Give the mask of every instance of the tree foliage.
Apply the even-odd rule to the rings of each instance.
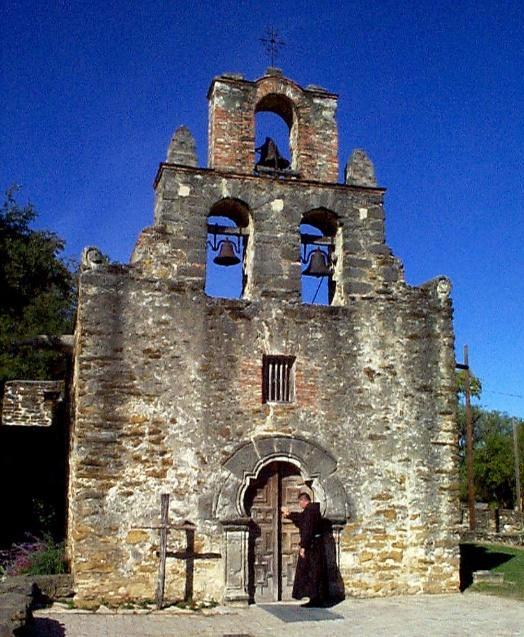
[[[472,412],[473,416],[474,450],[473,462],[474,484],[476,500],[489,503],[500,508],[513,508],[516,504],[515,499],[516,495],[513,432],[513,422],[517,422],[519,456],[520,460],[520,474],[524,479],[524,421],[497,411],[490,411],[477,407],[473,407]],[[465,416],[464,409],[461,405],[458,412],[460,433],[459,440],[461,484],[461,496],[462,500],[467,500],[467,491],[465,457]]]
[[[517,425],[520,474],[524,480],[524,420],[518,419],[501,412],[486,410],[478,406],[472,406],[473,436],[473,468],[475,497],[477,501],[486,502],[501,508],[513,508],[516,504],[515,459],[513,437],[513,422]],[[467,497],[466,452],[466,420],[463,402],[465,389],[466,371],[459,371],[457,375],[457,384],[461,494],[461,499],[465,501]],[[480,398],[482,390],[482,383],[475,375],[470,373],[470,391],[473,398]]]
[[[7,190],[0,214],[0,387],[8,379],[43,379],[63,376],[64,356],[57,353],[39,350],[29,347],[18,347],[17,342],[41,334],[57,335],[71,332],[75,306],[75,276],[62,257],[65,242],[52,232],[32,229],[31,225],[38,215],[31,203],[20,205],[16,199],[17,187]]]
[[[480,379],[470,372],[469,376],[470,388],[470,393],[472,397],[479,398],[481,394],[482,390],[482,385]],[[457,395],[462,398],[465,394],[466,384],[466,370],[461,370],[456,373]]]

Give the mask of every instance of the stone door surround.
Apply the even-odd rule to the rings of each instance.
[[[340,531],[347,519],[347,498],[344,486],[336,474],[337,460],[333,455],[315,442],[297,437],[277,435],[255,438],[242,444],[235,451],[223,464],[226,476],[219,490],[215,503],[215,515],[222,524],[225,536],[225,590],[224,599],[226,603],[243,605],[249,603],[248,584],[248,572],[249,526],[251,520],[246,511],[244,497],[251,482],[256,479],[262,468],[272,462],[284,462],[293,464],[298,467],[305,481],[309,481],[317,499],[320,503],[323,515],[332,522],[337,546]]]

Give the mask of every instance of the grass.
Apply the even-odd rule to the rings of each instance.
[[[499,544],[481,543],[466,543],[461,545],[461,590],[466,590],[487,593],[517,599],[524,601],[524,548]],[[472,584],[472,573],[477,570],[486,570],[504,574],[504,582],[499,584],[483,583]]]

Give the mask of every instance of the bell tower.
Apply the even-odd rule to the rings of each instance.
[[[290,303],[318,303],[342,306],[350,304],[352,299],[392,286],[403,279],[402,266],[385,244],[383,202],[384,189],[377,186],[372,163],[363,150],[354,151],[345,169],[345,183],[338,183],[338,136],[336,119],[337,95],[313,84],[303,88],[271,67],[261,79],[249,81],[236,74],[223,74],[212,81],[209,91],[208,168],[197,167],[194,140],[186,127],[178,128],[169,147],[167,161],[160,166],[156,181],[155,225],[140,238],[132,260],[171,272],[179,282],[212,294],[214,282],[235,274],[235,281],[226,283],[216,295],[249,300],[278,299]],[[255,146],[255,115],[266,110],[280,116],[289,129],[289,160],[273,155],[275,163],[257,158]],[[166,229],[160,241],[179,246],[176,251],[159,250],[160,229]],[[154,258],[144,260],[141,255],[152,250],[157,254]],[[169,262],[161,265],[169,251]]]
[[[209,108],[209,168],[243,174],[252,174],[255,166],[255,113],[268,111],[279,115],[290,129],[291,169],[299,179],[333,183],[338,182],[338,143],[336,117],[337,95],[313,85],[303,88],[291,80],[284,77],[279,69],[269,68],[263,77],[254,82],[245,80],[241,75],[227,74],[214,79],[208,92]]]

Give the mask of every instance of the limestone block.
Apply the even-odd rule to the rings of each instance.
[[[47,427],[51,426],[59,404],[63,399],[64,383],[60,381],[9,381],[5,383],[2,408],[2,425],[11,426],[34,426]]]

